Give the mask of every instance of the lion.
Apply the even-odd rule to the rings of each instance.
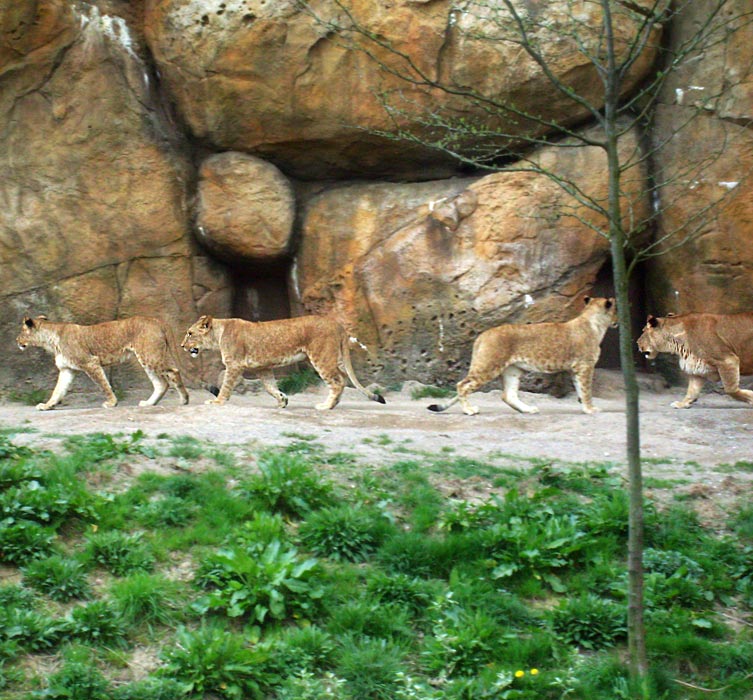
[[[54,355],[59,372],[57,383],[48,401],[37,405],[37,410],[50,410],[60,403],[66,394],[77,371],[83,371],[107,395],[103,407],[112,408],[118,403],[102,367],[122,362],[130,352],[134,354],[152,383],[154,391],[149,398],[139,402],[139,406],[153,406],[163,397],[170,385],[177,390],[182,404],[188,404],[189,396],[175,363],[165,325],[157,318],[138,316],[90,325],[49,321],[45,316],[27,317],[23,319],[21,331],[17,338],[18,347],[23,351],[29,346],[41,347]]]
[[[344,372],[358,391],[371,400],[384,404],[385,398],[364,388],[355,375],[350,359],[349,338],[338,322],[329,317],[312,315],[274,321],[252,322],[237,318],[221,319],[203,315],[187,330],[181,346],[194,358],[201,350],[219,350],[226,369],[220,390],[216,397],[205,402],[212,404],[225,404],[245,369],[256,370],[266,391],[277,401],[278,407],[285,408],[289,398],[277,388],[273,370],[307,358],[323,381],[328,385],[329,395],[325,401],[316,405],[317,410],[330,410],[338,404],[345,386]]]
[[[684,399],[670,403],[675,408],[688,408],[697,400],[706,381],[721,381],[725,392],[734,399],[753,405],[753,391],[739,388],[740,376],[753,374],[753,312],[731,314],[691,313],[661,317],[649,315],[642,333],[637,342],[640,351],[648,359],[653,360],[659,352],[665,352],[678,355],[680,368],[688,377],[688,387]]]
[[[472,415],[478,414],[478,408],[470,404],[467,396],[502,374],[503,380],[502,399],[512,408],[523,413],[538,413],[539,409],[521,401],[518,394],[520,377],[527,371],[549,372],[570,371],[583,412],[590,414],[598,411],[592,404],[592,383],[594,369],[600,355],[600,345],[608,328],[617,326],[616,304],[613,298],[585,298],[585,309],[576,317],[566,322],[526,324],[505,324],[487,330],[480,334],[473,345],[471,363],[467,376],[457,384],[457,393],[448,403],[430,405],[427,409],[437,412],[444,411],[459,401],[465,414]]]

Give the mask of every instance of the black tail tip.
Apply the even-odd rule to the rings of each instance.
[[[219,395],[219,387],[218,387],[214,385],[209,385],[208,384],[207,389],[211,394],[215,396],[215,397]]]
[[[375,394],[373,400],[374,400],[381,404],[386,404],[386,399],[385,401],[384,397],[379,394]]]
[[[437,404],[433,404],[429,406],[426,408],[430,411],[436,412],[440,412],[444,410],[442,406]]]

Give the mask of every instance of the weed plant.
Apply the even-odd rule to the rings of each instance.
[[[6,656],[9,656],[8,651],[14,647],[27,652],[48,652],[57,646],[63,637],[65,629],[63,624],[48,614],[27,606],[7,606],[0,609],[0,644],[6,648]],[[0,657],[4,656],[0,651]]]
[[[70,700],[74,698],[78,700],[110,700],[110,684],[100,669],[88,661],[69,661],[58,671],[53,674],[49,680],[49,684],[40,697],[53,700]]]
[[[70,636],[83,644],[110,647],[124,647],[127,643],[124,622],[122,617],[114,606],[106,600],[98,600],[72,608],[66,616],[67,630]]]
[[[318,477],[310,462],[299,456],[270,452],[260,454],[258,463],[260,474],[252,477],[243,483],[241,491],[260,507],[290,517],[300,518],[318,508],[333,504],[334,498],[332,485]]]
[[[100,566],[116,576],[125,576],[131,573],[142,571],[148,572],[153,570],[155,563],[154,557],[147,543],[143,541],[142,533],[133,534],[116,530],[89,534],[85,549],[85,555],[88,562],[93,566]]]
[[[264,623],[267,618],[283,620],[293,615],[309,619],[323,593],[322,589],[316,580],[317,560],[312,558],[302,558],[295,549],[275,541],[259,551],[236,545],[221,549],[209,556],[201,566],[197,576],[197,584],[210,591],[196,602],[195,609],[202,614],[211,611],[222,611],[230,617],[246,616],[257,623]]]
[[[110,589],[110,595],[115,606],[126,623],[133,626],[144,625],[151,628],[160,625],[168,625],[180,617],[184,595],[180,583],[166,578],[162,575],[137,572],[130,576],[113,582]]]
[[[90,590],[84,566],[77,561],[67,556],[59,555],[54,555],[46,559],[39,559],[30,563],[22,570],[24,584],[48,595],[51,599],[61,602],[84,598],[88,596]]]
[[[110,689],[110,700],[181,700],[187,697],[186,690],[184,686],[176,680],[165,678],[151,678],[130,683]]]
[[[188,461],[193,461],[198,459],[204,455],[205,451],[205,446],[198,440],[191,436],[181,436],[173,439],[173,444],[168,453],[169,456]]]
[[[319,510],[310,515],[300,526],[299,535],[303,545],[316,554],[338,561],[348,561],[355,562],[367,560],[394,529],[379,511],[366,508],[341,505]]]
[[[205,625],[194,631],[184,627],[178,629],[175,636],[176,645],[166,649],[163,658],[165,665],[161,670],[161,674],[180,683],[191,697],[215,696],[232,700],[245,700],[249,698],[261,698],[265,689],[279,682],[279,678],[267,669],[268,651],[248,645],[245,638],[221,626]]]

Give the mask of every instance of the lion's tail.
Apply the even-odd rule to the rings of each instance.
[[[343,331],[341,337],[341,347],[343,367],[348,377],[353,385],[358,391],[371,400],[384,404],[386,403],[384,397],[368,390],[362,385],[355,374],[350,357],[350,342],[358,342]]]
[[[446,410],[458,402],[460,397],[457,393],[456,395],[447,402],[443,404],[433,404],[427,407],[428,410],[435,412],[442,412]]]

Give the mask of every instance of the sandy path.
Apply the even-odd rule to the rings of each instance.
[[[291,396],[288,408],[279,410],[265,393],[234,394],[224,407],[203,404],[209,393],[193,390],[191,405],[178,407],[175,394],[170,392],[157,407],[139,408],[137,403],[148,391],[130,392],[115,409],[102,409],[100,395],[88,390],[71,395],[66,404],[45,413],[31,407],[7,402],[0,403],[0,426],[29,426],[46,435],[101,431],[127,434],[139,429],[152,438],[160,434],[187,435],[220,443],[276,445],[291,441],[296,433],[314,436],[326,447],[372,457],[385,453],[379,446],[403,444],[413,451],[435,453],[452,446],[457,454],[478,458],[499,453],[577,461],[599,461],[624,462],[625,448],[624,402],[619,374],[600,370],[595,386],[595,404],[601,411],[592,417],[581,413],[574,394],[561,399],[535,394],[523,394],[524,400],[541,408],[539,415],[519,415],[501,402],[499,391],[475,393],[473,400],[481,409],[479,416],[465,416],[457,405],[441,415],[426,410],[432,399],[412,400],[407,389],[386,394],[386,406],[365,400],[354,390],[348,388],[340,405],[334,411],[318,412],[313,407],[325,393],[324,387]],[[655,390],[656,380],[643,376],[640,406],[643,456],[663,460],[679,465],[690,461],[707,469],[741,460],[753,460],[753,409],[715,393],[704,394],[693,409],[673,410],[668,403],[682,394],[682,389]]]

